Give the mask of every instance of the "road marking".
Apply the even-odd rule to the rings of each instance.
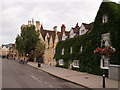
[[[33,76],[31,77],[34,78],[36,81],[37,78]]]
[[[54,87],[51,85],[49,85],[49,87]]]
[[[43,82],[41,81],[39,80],[39,82]]]
[[[38,78],[39,80],[39,77],[35,77]]]
[[[46,84],[47,84],[47,82],[43,82]]]

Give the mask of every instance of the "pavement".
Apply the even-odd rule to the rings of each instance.
[[[82,85],[88,88],[102,88],[102,81],[103,83],[102,79],[103,80],[102,76],[95,75],[87,73],[81,72],[76,71],[68,69],[57,67],[44,64],[41,65],[41,67],[38,67],[38,63],[36,62],[28,62],[28,66],[29,65],[35,68],[39,69],[52,75],[68,81],[81,85]],[[120,81],[113,80],[108,78],[106,78],[106,88],[111,89],[109,88],[113,88],[113,90],[117,89],[118,90],[118,89],[120,82]]]

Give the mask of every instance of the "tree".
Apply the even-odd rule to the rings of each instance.
[[[39,33],[35,31],[35,26],[33,25],[32,24],[29,28],[29,26],[21,28],[21,35],[18,35],[16,38],[16,43],[15,41],[16,45],[16,49],[18,50],[19,54],[24,54],[25,55],[29,54],[29,56],[34,56],[34,53],[33,53],[38,45],[36,44],[40,41],[39,38]]]
[[[42,58],[44,51],[44,45],[40,39],[39,39],[36,46],[35,51],[34,51],[36,59],[42,60]]]

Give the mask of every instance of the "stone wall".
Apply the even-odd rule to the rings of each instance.
[[[120,81],[120,65],[116,65],[110,64],[109,67],[109,78],[111,79]]]

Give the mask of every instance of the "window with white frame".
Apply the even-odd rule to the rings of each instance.
[[[108,16],[104,15],[103,14],[102,21],[103,23],[107,23],[108,19]]]
[[[64,65],[64,63],[63,59],[60,59],[59,61],[59,65]]]
[[[79,60],[73,60],[73,67],[75,67],[79,68]]]
[[[62,55],[64,55],[64,48],[62,48]]]
[[[110,33],[106,33],[101,35],[102,39],[101,42],[101,46],[106,47],[104,46],[109,46],[110,44]]]
[[[72,46],[70,49],[70,54],[72,54],[73,50]]]
[[[83,49],[82,45],[80,48],[80,53],[82,53]]]
[[[102,69],[109,69],[109,57],[108,57],[104,55],[102,55],[101,58],[101,65],[100,65]]]

